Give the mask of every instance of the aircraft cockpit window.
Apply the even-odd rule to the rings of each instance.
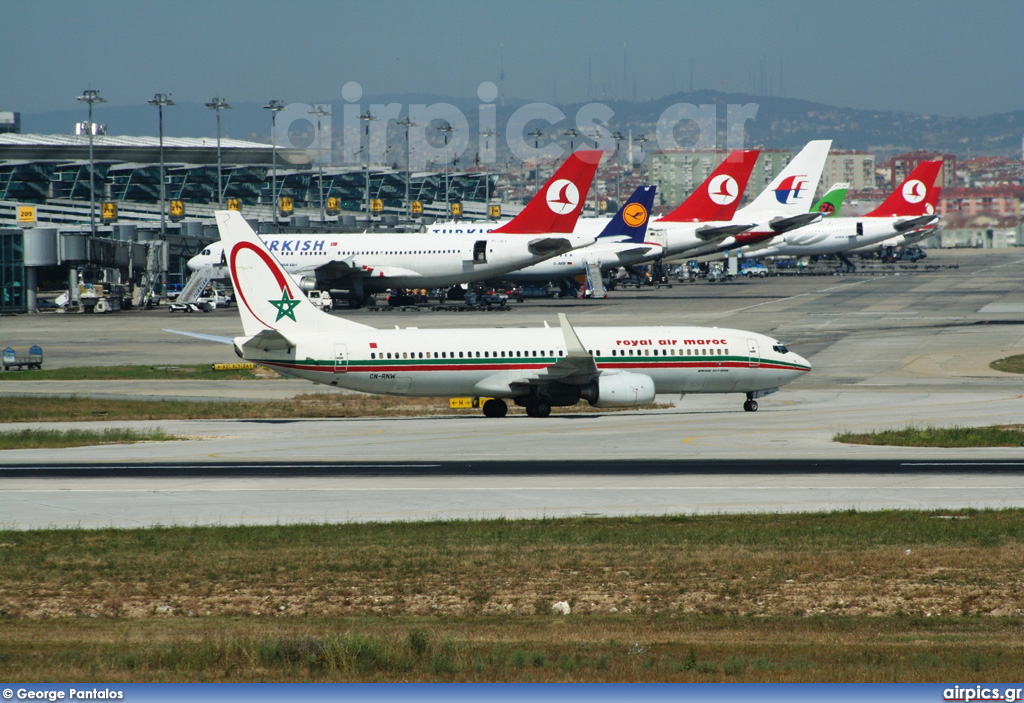
[[[781,354],[785,354],[788,353],[788,349],[783,345],[777,344],[772,346],[773,350]]]

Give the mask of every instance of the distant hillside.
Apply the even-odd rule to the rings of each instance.
[[[838,107],[792,98],[768,97],[706,90],[675,94],[647,102],[604,101],[614,113],[607,128],[654,138],[658,120],[673,104],[717,105],[719,145],[725,146],[726,105],[758,104],[756,119],[746,122],[746,145],[795,150],[811,139],[832,138],[836,148],[870,151],[883,158],[896,153],[918,149],[955,153],[960,157],[990,155],[1020,157],[1024,132],[1024,110],[973,118],[954,118]],[[157,110],[144,103],[126,106],[97,105],[95,121],[109,125],[109,134],[150,135],[157,133]],[[270,115],[259,103],[238,103],[222,114],[224,136],[269,142]],[[166,136],[215,136],[215,121],[212,112],[199,103],[183,103],[165,109],[164,122]],[[476,136],[479,101],[425,94],[366,95],[359,105],[364,109],[372,104],[433,104],[447,101],[459,108],[468,119],[471,133]],[[27,133],[72,133],[74,122],[85,119],[86,111],[81,107],[64,111],[40,113],[22,111],[22,130]],[[535,124],[567,147],[569,139],[562,134],[571,127],[581,104],[556,105],[568,118],[554,126],[538,120]],[[316,100],[310,102],[331,104],[335,134],[339,135],[343,98]],[[528,100],[509,100],[498,111],[499,133],[511,114]],[[694,143],[697,137],[692,125],[681,125],[674,135],[683,147]]]

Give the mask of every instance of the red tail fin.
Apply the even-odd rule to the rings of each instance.
[[[692,194],[678,207],[670,213],[660,218],[658,222],[681,222],[728,221],[732,219],[740,201],[759,154],[758,150],[733,151]]]
[[[926,161],[920,163],[894,192],[877,208],[866,215],[876,217],[909,216],[919,216],[935,213],[940,188],[936,182],[942,165],[942,161]]]
[[[497,233],[528,234],[549,233],[572,233],[583,207],[603,152],[599,150],[574,151],[565,162],[530,201],[519,215],[503,226],[493,231]]]

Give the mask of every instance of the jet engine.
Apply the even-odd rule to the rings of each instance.
[[[318,288],[317,282],[315,277],[305,276],[299,279],[299,287],[304,292],[309,292],[313,290],[317,290]]]
[[[600,408],[623,407],[635,407],[652,404],[655,398],[655,385],[653,379],[647,375],[628,372],[612,373],[604,373],[588,385],[581,389],[581,398],[588,401],[592,406]]]

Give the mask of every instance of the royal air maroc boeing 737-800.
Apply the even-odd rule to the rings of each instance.
[[[237,211],[217,211],[216,217],[238,303],[244,334],[232,340],[204,335],[191,335],[233,343],[239,357],[269,367],[282,374],[328,385],[377,394],[412,396],[470,396],[487,399],[482,408],[487,417],[504,417],[510,400],[534,417],[546,417],[554,406],[570,406],[584,400],[597,407],[635,407],[653,404],[656,394],[729,393],[745,394],[744,410],[757,410],[756,398],[769,394],[810,370],[810,363],[772,338],[757,333],[731,329],[681,326],[573,327],[564,314],[559,314],[559,325],[533,328],[397,329],[381,330],[318,310]]]

